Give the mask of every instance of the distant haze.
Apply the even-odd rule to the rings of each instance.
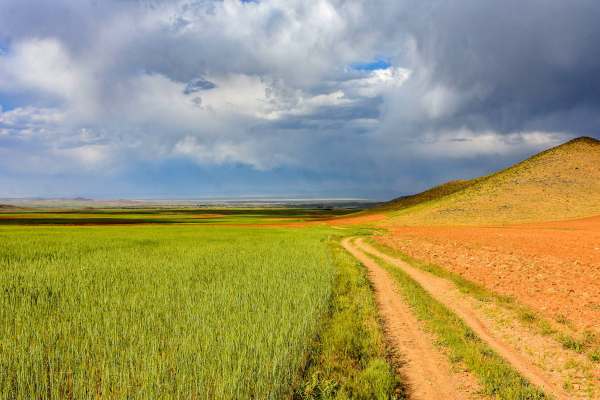
[[[40,208],[44,209],[59,208],[85,209],[90,208],[145,208],[149,207],[156,208],[173,208],[206,207],[245,208],[262,207],[293,208],[300,207],[304,208],[339,209],[362,209],[376,206],[377,202],[361,199],[326,199],[312,198],[308,199],[296,198],[241,198],[185,199],[96,199],[74,198],[0,198],[0,209],[9,209],[18,208],[33,209]]]

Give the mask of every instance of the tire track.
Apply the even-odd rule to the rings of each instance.
[[[394,355],[401,366],[398,372],[403,377],[407,384],[411,399],[427,400],[453,399],[458,400],[474,398],[473,391],[463,385],[466,379],[462,379],[463,387],[459,386],[461,379],[456,379],[457,374],[452,372],[447,358],[434,345],[430,336],[420,329],[420,323],[397,291],[394,281],[385,270],[361,251],[351,242],[351,238],[347,238],[342,241],[343,247],[366,267],[375,291],[375,296],[388,340],[393,347]]]
[[[458,316],[468,326],[476,333],[478,337],[506,361],[525,378],[531,383],[539,387],[548,394],[559,400],[566,400],[570,398],[557,383],[553,382],[544,372],[499,338],[495,336],[490,328],[478,315],[478,311],[462,300],[461,293],[452,282],[416,268],[402,260],[390,256],[365,243],[362,238],[357,238],[355,244],[359,253],[363,252],[379,258],[401,269],[421,286],[436,300],[444,305]]]

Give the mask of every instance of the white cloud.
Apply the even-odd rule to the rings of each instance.
[[[75,65],[61,44],[57,40],[49,38],[29,39],[16,44],[9,55],[5,55],[0,58],[0,84],[3,89],[18,89],[23,88],[33,90],[38,90],[66,98],[74,97],[80,85],[81,76],[79,72],[75,70]]]
[[[21,107],[6,111],[0,110],[0,134],[7,136],[11,136],[21,140],[25,140],[33,138],[40,139],[45,136],[47,136],[60,127],[65,120],[65,114],[60,109],[52,108],[41,108],[29,107]]]
[[[195,160],[202,164],[221,164],[229,162],[238,162],[254,164],[255,160],[248,154],[246,149],[241,146],[237,146],[231,143],[218,143],[210,146],[199,143],[197,139],[191,136],[187,136],[175,144],[173,151],[173,155],[182,155],[191,157]]]
[[[568,134],[557,132],[518,132],[507,134],[502,134],[491,131],[476,132],[463,128],[456,130],[431,133],[423,136],[423,140],[413,143],[411,150],[418,153],[422,157],[429,159],[442,158],[467,159],[485,156],[506,156],[518,152],[527,151],[534,152],[560,144],[569,138]]]
[[[424,93],[421,99],[421,103],[428,117],[434,119],[450,115],[457,109],[460,98],[459,95],[449,88],[441,85],[436,86],[431,88]]]
[[[284,161],[281,156],[273,154],[267,157],[262,154],[261,143],[254,143],[219,141],[214,141],[211,143],[201,143],[199,138],[191,136],[186,136],[175,144],[172,151],[172,156],[184,156],[192,159],[202,165],[234,163],[245,164],[253,167],[258,170],[266,170],[278,165]]]
[[[56,148],[51,150],[51,154],[59,159],[62,158],[66,159],[66,164],[74,164],[86,167],[91,169],[96,170],[100,167],[104,167],[108,163],[110,155],[110,147],[107,145],[98,144],[96,145],[86,145],[70,148]]]
[[[89,41],[81,45],[76,36],[67,37],[35,35],[15,39],[5,55],[0,56],[0,91],[26,94],[33,102],[44,106],[33,108],[23,115],[21,125],[11,124],[11,132],[23,137],[37,133],[37,147],[46,149],[48,158],[63,156],[88,168],[104,163],[168,158],[174,147],[178,153],[205,164],[242,163],[261,169],[292,164],[303,157],[297,150],[309,147],[313,134],[287,139],[268,125],[318,113],[325,108],[353,106],[360,97],[375,96],[392,76],[372,74],[357,85],[353,93],[341,83],[326,90],[314,88],[325,77],[338,74],[344,65],[361,56],[361,39],[351,44],[343,40],[350,27],[349,21],[360,17],[360,5],[340,5],[326,0],[310,3],[279,1],[244,4],[238,1],[194,3],[185,1],[158,3],[144,10],[135,7],[114,8],[120,12],[106,13],[102,24],[89,24],[89,31],[80,34]],[[215,88],[186,94],[186,86],[198,75],[215,84]],[[99,143],[118,154],[113,157],[105,157]],[[93,131],[93,148],[81,133]],[[58,120],[42,122],[40,118],[50,113],[49,109]],[[2,126],[5,136],[9,127]],[[193,144],[194,151],[185,151]]]
[[[342,87],[358,96],[375,97],[384,94],[401,86],[411,76],[411,72],[409,69],[397,67],[390,67],[385,69],[380,69],[369,72],[366,76],[350,80],[342,83]]]
[[[10,53],[0,56],[0,91],[15,93],[23,92],[38,94],[43,97],[49,97],[65,104],[68,110],[81,118],[94,113],[96,107],[93,71],[86,70],[85,62],[73,59],[61,42],[53,38],[34,38],[17,42],[11,49]]]

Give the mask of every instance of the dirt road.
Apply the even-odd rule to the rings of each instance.
[[[420,323],[413,314],[398,292],[392,279],[385,270],[367,256],[354,245],[350,239],[343,239],[342,246],[361,262],[369,270],[369,277],[375,289],[376,300],[383,320],[387,338],[393,348],[394,355],[400,363],[401,367],[398,371],[407,383],[411,399],[424,400],[454,399],[458,400],[477,398],[472,377],[457,377],[457,373],[452,372],[447,358],[432,344],[432,338],[420,328]]]
[[[499,294],[511,296],[551,320],[568,318],[579,331],[591,330],[600,336],[600,216],[577,220],[493,227],[449,226],[390,227],[389,232],[376,239],[389,247],[395,248],[417,259],[439,265]]]
[[[557,382],[553,382],[546,374],[511,347],[498,338],[478,315],[479,311],[473,308],[461,299],[461,294],[453,283],[411,266],[403,261],[389,256],[368,245],[361,238],[353,241],[347,240],[345,244],[351,253],[367,266],[371,270],[377,268],[382,269],[374,261],[365,256],[366,252],[400,268],[432,295],[438,301],[450,309],[466,323],[473,331],[495,351],[515,368],[521,375],[540,388],[557,399],[569,399],[568,395],[564,392]],[[391,279],[381,273],[380,279]],[[366,265],[367,260],[372,266]]]

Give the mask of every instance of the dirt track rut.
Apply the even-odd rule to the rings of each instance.
[[[474,398],[473,391],[465,386],[465,382],[461,382],[452,371],[447,358],[433,345],[431,337],[420,329],[420,324],[398,292],[393,280],[385,270],[361,251],[348,239],[343,239],[342,246],[368,269],[370,279],[374,287],[376,299],[385,330],[386,336],[392,347],[394,357],[399,361],[401,366],[399,372],[407,384],[411,399],[426,400],[454,399],[458,400]]]
[[[478,311],[463,300],[460,292],[452,282],[416,268],[401,260],[390,256],[379,251],[359,238],[352,243],[351,239],[344,243],[349,245],[353,251],[348,250],[363,263],[363,258],[376,264],[376,262],[366,257],[365,252],[401,269],[424,288],[429,294],[452,311],[459,317],[485,342],[496,352],[516,369],[521,375],[553,397],[560,400],[566,400],[570,397],[558,386],[547,377],[544,372],[530,362],[510,346],[494,335],[492,331],[478,315]]]

